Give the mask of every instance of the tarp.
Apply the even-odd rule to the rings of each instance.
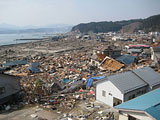
[[[7,62],[8,63],[2,65],[5,67],[10,66],[12,67],[13,66],[19,65],[23,65],[28,64],[27,60],[19,60],[15,61]]]
[[[92,77],[91,79],[90,77],[87,81],[86,89],[87,88],[88,88],[92,85],[93,81]]]
[[[104,76],[99,76],[97,77],[92,77],[92,79],[100,80],[106,77]]]
[[[62,79],[63,84],[64,83],[68,83],[72,81],[71,80],[67,78],[66,78]]]
[[[100,80],[106,77],[104,76],[100,76],[96,77],[92,77],[88,78],[86,86],[86,88],[88,88],[92,85],[93,81],[93,79],[98,80]]]

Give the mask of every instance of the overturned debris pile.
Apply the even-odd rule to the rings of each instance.
[[[36,104],[34,103],[43,104],[51,104],[60,103],[58,102],[54,102],[60,100],[62,94],[66,94],[70,93],[73,94],[77,92],[81,89],[86,89],[86,86],[88,78],[94,74],[92,73],[98,73],[98,69],[96,68],[92,68],[89,63],[90,59],[88,55],[84,52],[85,53],[79,52],[81,53],[74,53],[70,54],[70,52],[67,54],[60,53],[58,56],[46,56],[42,55],[33,57],[30,58],[27,63],[23,64],[17,64],[13,66],[15,67],[10,67],[10,69],[5,71],[5,73],[6,73],[17,76],[21,76],[22,78],[20,81],[20,83],[26,93],[25,100],[27,105],[28,104]],[[86,92],[90,92],[89,88]],[[76,95],[81,94],[80,92]],[[53,97],[50,96],[55,96]],[[48,98],[46,99],[43,98]]]
[[[124,65],[113,59],[107,56],[106,56],[103,61],[102,61],[100,65],[102,70],[103,69],[110,71],[117,71],[121,68],[125,66]]]

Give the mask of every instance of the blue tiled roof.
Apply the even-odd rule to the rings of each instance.
[[[120,109],[137,110],[144,111],[151,115],[153,117],[158,120],[160,120],[160,88],[158,89],[157,89],[148,93],[145,94],[129,101],[125,102],[124,103],[117,106],[115,106],[115,108]]]

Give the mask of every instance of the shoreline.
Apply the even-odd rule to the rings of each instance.
[[[15,42],[9,41],[11,42],[6,41],[5,43],[5,38],[2,37],[2,39],[0,39],[0,41],[4,41],[2,42],[2,46],[0,43],[0,48],[15,46],[19,45],[23,45],[29,43],[35,43],[36,41],[36,43],[40,41],[47,41],[45,40],[50,38],[50,36],[48,37],[44,37],[43,39],[43,35],[42,33],[40,38],[37,38],[33,37],[33,39],[30,35],[29,37],[27,36],[23,38],[17,37],[18,38],[13,38],[13,41]],[[5,34],[5,36],[7,35],[9,34]],[[0,35],[4,35],[2,34],[0,34]],[[17,34],[12,34],[15,35]],[[33,35],[35,35],[34,33]]]
[[[36,40],[38,41],[33,41],[22,43],[10,44],[4,45],[0,45],[1,48],[9,47],[13,47],[21,45],[23,45],[31,43],[35,43],[47,41],[48,40]]]

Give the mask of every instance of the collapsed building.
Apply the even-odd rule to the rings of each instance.
[[[18,99],[18,93],[19,93],[21,89],[20,90],[20,86],[19,82],[20,78],[15,76],[3,74],[0,74],[0,104],[3,104],[8,102],[12,102]]]

